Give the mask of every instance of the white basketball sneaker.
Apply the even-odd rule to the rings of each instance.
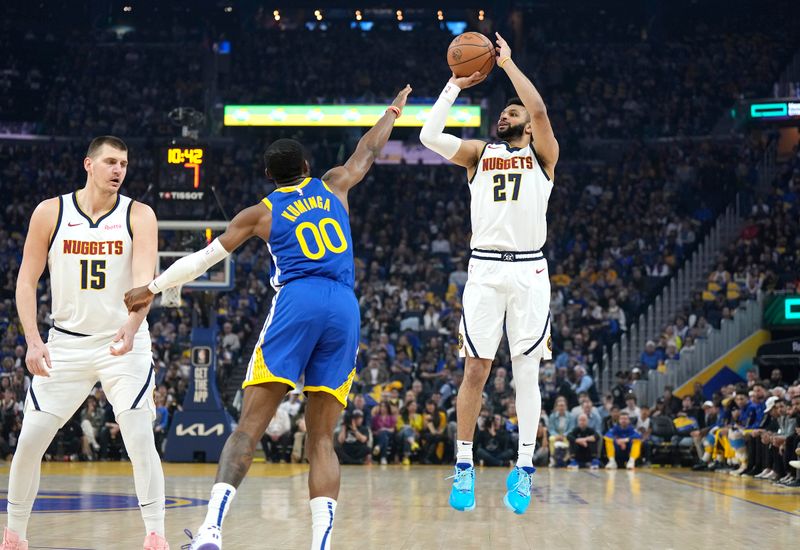
[[[189,550],[221,550],[222,544],[221,530],[218,526],[213,525],[211,526],[205,526],[201,527],[189,546]]]

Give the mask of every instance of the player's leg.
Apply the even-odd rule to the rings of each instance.
[[[312,549],[329,550],[331,545],[331,534],[339,492],[340,480],[340,471],[338,458],[334,450],[333,433],[342,411],[342,404],[335,396],[324,392],[309,393],[306,411],[307,437],[307,450],[310,467],[308,484],[312,522]]]
[[[542,404],[539,382],[540,361],[552,358],[549,305],[550,295],[550,286],[547,270],[535,272],[546,267],[546,260],[531,262],[518,262],[510,265],[506,309],[506,326],[512,358],[512,369],[515,388],[519,435],[516,467],[509,473],[506,481],[507,493],[503,501],[517,514],[525,513],[531,501],[532,476],[534,472],[533,459]]]
[[[143,330],[135,335],[133,349],[123,356],[111,356],[108,352],[108,343],[103,344],[102,357],[98,362],[98,375],[104,390],[116,414],[116,419],[133,470],[134,484],[145,529],[145,549],[161,549],[168,548],[165,538],[165,482],[161,461],[156,449],[152,423],[155,417],[155,405],[153,397],[155,375],[153,369],[150,336],[147,331]]]
[[[27,537],[27,527],[33,505],[39,488],[42,457],[60,427],[73,415],[95,384],[94,372],[87,358],[84,338],[51,332],[47,345],[51,358],[52,369],[47,377],[35,376],[26,399],[22,428],[10,469],[8,493],[8,526],[4,538],[17,539],[24,542]],[[12,543],[3,542],[2,550],[18,548]]]

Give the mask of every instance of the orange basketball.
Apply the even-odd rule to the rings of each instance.
[[[457,77],[469,76],[477,71],[484,75],[488,74],[493,68],[495,64],[495,48],[489,39],[481,33],[473,32],[466,32],[456,37],[448,47],[447,56],[448,65]]]

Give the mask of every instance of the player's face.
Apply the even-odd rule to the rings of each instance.
[[[529,126],[529,119],[527,111],[522,106],[512,105],[507,107],[502,111],[497,124],[497,134],[500,139],[507,140],[521,138],[525,133],[530,133]]]
[[[103,190],[111,192],[117,192],[121,186],[124,180],[127,171],[128,161],[127,151],[122,151],[107,144],[104,144],[93,157],[88,157],[85,162],[85,166],[91,180]]]

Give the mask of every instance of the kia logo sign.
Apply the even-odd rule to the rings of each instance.
[[[222,436],[224,433],[224,426],[222,423],[218,423],[208,428],[202,423],[195,423],[186,427],[182,424],[177,425],[175,435],[179,437],[188,436],[193,437]]]

